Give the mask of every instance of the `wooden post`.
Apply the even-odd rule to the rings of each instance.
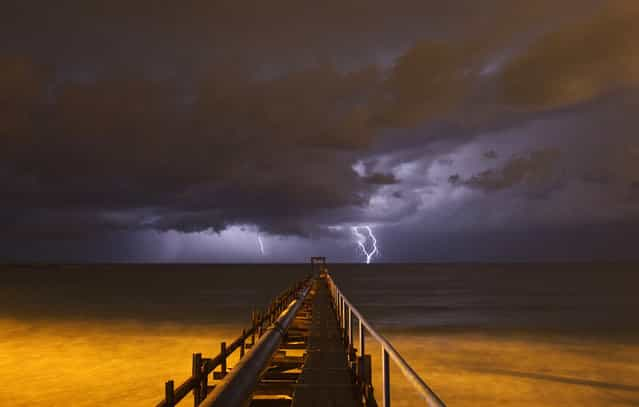
[[[175,405],[174,388],[174,381],[170,380],[165,383],[165,396],[166,406],[169,407],[174,407]]]
[[[244,328],[242,331],[242,338],[240,350],[240,360],[244,355],[245,353],[245,349],[246,331]]]
[[[353,360],[352,355],[352,349],[354,348],[353,339],[353,335],[352,314],[352,310],[350,306],[348,309],[348,356],[349,360]]]
[[[200,386],[201,386],[200,393],[200,402],[204,401],[206,398],[208,390],[208,376],[204,371],[204,363],[202,360],[200,364],[201,373],[201,377]]]
[[[342,295],[341,317],[342,316],[341,321],[342,319],[341,323],[342,333],[344,333],[346,321],[345,314],[346,304]]]
[[[360,356],[364,356],[365,352],[365,329],[363,324],[361,320],[359,322],[359,340]]]
[[[252,317],[252,328],[251,345],[254,345],[255,341],[255,337],[257,328],[256,321],[256,311],[254,310],[253,309],[251,319]]]
[[[360,387],[366,400],[365,406],[378,406],[374,402],[374,398],[372,392],[372,380],[371,357],[370,355],[363,355],[357,359],[357,376]]]
[[[389,355],[385,348],[382,345],[382,407],[391,407],[390,388],[390,374]]]
[[[222,357],[221,368],[222,374],[225,375],[227,371],[227,357],[226,344],[225,342],[221,342],[221,353]]]
[[[201,376],[202,374],[202,357],[201,353],[194,353],[192,356],[192,376],[196,378],[197,385],[193,389],[194,407],[198,407],[202,399],[201,400],[202,388],[201,390],[202,384]]]
[[[347,351],[350,348],[351,344],[351,308],[345,304],[344,305],[344,342],[346,343],[346,347]]]

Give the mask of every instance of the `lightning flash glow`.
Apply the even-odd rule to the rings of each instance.
[[[356,241],[359,247],[366,258],[366,264],[370,264],[371,258],[375,255],[379,253],[377,246],[377,240],[374,235],[370,226],[366,225],[361,226],[353,226],[352,231],[356,238]],[[370,252],[366,247],[366,241],[370,239],[371,241],[371,247]],[[368,234],[368,238],[360,232],[360,228],[366,230]]]
[[[261,237],[258,233],[257,236],[257,241],[259,250],[262,256],[263,255],[265,254],[264,248],[264,245]]]

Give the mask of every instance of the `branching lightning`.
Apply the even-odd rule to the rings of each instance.
[[[353,226],[352,231],[356,238],[356,241],[359,247],[366,258],[366,264],[370,264],[371,258],[375,255],[379,253],[377,246],[377,240],[374,235],[370,226],[366,225],[360,226]],[[372,244],[371,250],[369,252],[365,244],[368,239],[370,239]],[[363,235],[359,230],[361,228],[365,229],[368,233],[369,238]]]
[[[257,237],[257,241],[259,250],[262,256],[263,255],[265,254],[264,248],[264,245],[261,237],[258,232]]]

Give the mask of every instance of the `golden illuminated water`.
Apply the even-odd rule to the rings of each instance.
[[[29,406],[42,404],[52,406],[150,406],[161,399],[164,381],[170,377],[179,382],[189,376],[191,354],[198,351],[210,355],[219,351],[219,341],[233,339],[239,331],[236,327],[197,328],[170,324],[147,326],[131,322],[63,322],[45,321],[29,322],[4,319],[0,321],[0,397],[1,406]],[[561,336],[546,339],[522,335],[435,334],[394,333],[388,336],[395,346],[450,406],[578,406],[639,406],[639,345],[580,339]],[[412,406],[415,396],[398,371],[394,368],[392,378],[395,405]],[[368,349],[374,357],[380,353],[371,340]]]
[[[610,273],[607,268],[575,273],[563,271],[564,266],[549,273],[510,265],[504,270],[491,268],[462,270],[457,266],[384,266],[360,268],[348,265],[334,268],[337,282],[358,307],[390,339],[394,346],[449,406],[639,406],[639,327],[635,313],[639,306],[636,291],[639,275],[633,271]],[[209,357],[218,353],[221,340],[232,341],[246,325],[252,306],[263,304],[301,273],[290,271],[301,266],[273,266],[147,267],[143,270],[130,266],[59,269],[47,267],[39,271],[15,269],[0,271],[0,406],[152,406],[163,398],[164,382],[173,378],[177,384],[190,376],[192,352],[200,352]],[[394,406],[417,406],[411,387],[391,364],[392,393]],[[379,390],[379,349],[371,339],[366,350],[373,355],[373,377]],[[190,396],[182,405],[193,405]]]
[[[561,336],[552,338],[528,336],[462,334],[426,336],[422,335],[401,334],[390,336],[392,342],[411,364],[442,398],[450,406],[635,406],[639,405],[639,346]],[[392,378],[396,386],[392,390],[402,394],[394,399],[394,405],[413,406],[414,395],[395,368]]]
[[[191,353],[196,352],[219,353],[219,344],[222,340],[237,336],[237,330],[220,328],[210,329],[165,324],[157,326],[147,326],[137,323],[91,322],[67,322],[40,321],[28,323],[5,319],[0,321],[0,380],[3,384],[0,388],[0,406],[21,406],[46,404],[52,406],[92,406],[101,405],[124,406],[152,406],[163,397],[164,382],[171,377],[180,382],[190,376]]]

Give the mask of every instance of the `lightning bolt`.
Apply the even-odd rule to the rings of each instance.
[[[356,238],[356,241],[359,247],[366,258],[366,264],[370,264],[371,258],[375,255],[379,253],[377,246],[377,240],[374,235],[370,226],[366,225],[361,226],[353,226],[352,231]],[[360,227],[366,230],[370,239],[372,243],[372,247],[369,253],[367,249],[365,244],[368,239],[359,231]]]
[[[261,237],[258,233],[257,235],[257,239],[258,247],[262,256],[263,255],[265,254],[264,248],[264,245]]]

